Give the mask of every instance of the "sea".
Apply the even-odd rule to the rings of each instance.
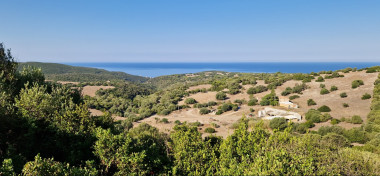
[[[343,69],[349,67],[353,68],[355,67],[359,69],[362,68],[374,66],[380,66],[380,62],[249,62],[227,63],[217,63],[213,62],[207,63],[204,62],[200,63],[178,63],[173,62],[167,63],[117,63],[105,62],[101,63],[97,62],[85,62],[81,63],[62,63],[74,66],[90,67],[104,69],[110,71],[120,71],[125,73],[147,77],[156,77],[166,75],[190,73],[195,73],[205,71],[220,71],[233,72],[256,73],[273,73],[277,72],[288,73],[305,73]]]

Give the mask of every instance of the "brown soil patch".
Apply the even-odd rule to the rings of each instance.
[[[188,91],[190,91],[198,89],[204,89],[202,88],[208,89],[212,87],[212,85],[210,84],[203,84],[205,85],[200,85],[189,87]]]
[[[87,95],[93,97],[96,95],[97,94],[95,94],[97,90],[101,89],[105,89],[116,88],[113,86],[85,86],[82,91],[83,95]]]
[[[90,112],[92,116],[102,116],[104,113],[102,111],[95,109],[89,109]],[[113,117],[115,121],[121,120],[125,120],[127,118],[118,116],[115,115],[112,115],[112,117]]]

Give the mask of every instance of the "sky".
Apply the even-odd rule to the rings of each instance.
[[[41,0],[2,0],[0,4],[1,8],[0,41],[4,43],[7,48],[11,48],[13,54],[18,61],[65,62],[317,62],[380,62],[380,0],[374,0],[190,0],[67,0],[63,1]]]

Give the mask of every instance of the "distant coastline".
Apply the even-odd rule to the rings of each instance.
[[[277,72],[290,73],[303,73],[318,72],[324,70],[337,70],[349,67],[357,67],[358,69],[373,66],[380,65],[380,62],[257,62],[221,63],[181,63],[177,62],[163,63],[105,63],[107,62],[99,63],[100,62],[94,63],[89,62],[87,63],[62,63],[74,66],[90,67],[104,69],[110,71],[121,71],[130,74],[148,77],[153,77],[176,74],[193,73],[205,71],[220,71],[233,72],[256,73],[273,73]]]

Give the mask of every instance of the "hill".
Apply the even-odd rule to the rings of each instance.
[[[102,69],[83,67],[72,66],[63,64],[53,63],[29,62],[19,63],[18,69],[20,70],[24,67],[29,66],[40,68],[44,74],[47,80],[62,81],[88,82],[100,81],[117,80],[123,80],[140,83],[147,81],[149,78],[129,74],[122,72],[113,72]]]

